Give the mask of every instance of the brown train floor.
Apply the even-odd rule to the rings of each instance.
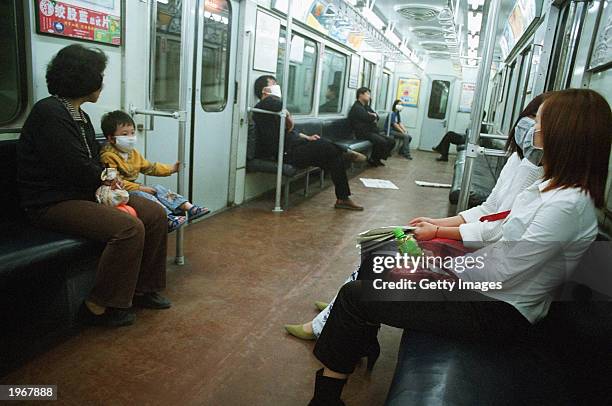
[[[451,182],[453,164],[436,162],[433,154],[415,151],[413,162],[394,157],[388,160],[386,167],[365,170],[352,178],[350,183],[355,201],[367,207],[362,213],[332,209],[335,195],[331,186],[305,200],[293,195],[294,205],[282,214],[271,213],[272,202],[269,198],[256,200],[206,219],[187,228],[185,233],[187,265],[180,267],[170,265],[166,294],[173,302],[173,307],[165,311],[138,311],[135,326],[113,330],[90,328],[40,356],[2,379],[3,384],[58,384],[59,404],[83,405],[306,405],[312,394],[315,370],[321,367],[311,352],[314,344],[289,337],[281,327],[287,322],[304,322],[315,316],[314,300],[329,300],[359,260],[354,237],[359,232],[376,226],[401,224],[416,216],[445,216],[448,210],[448,189],[418,188],[414,180]],[[383,404],[394,371],[401,330],[384,326],[380,334],[382,354],[371,376],[367,378],[362,368],[354,374],[344,392],[343,398],[350,406]],[[366,189],[359,180],[359,176],[392,180],[401,190]],[[169,256],[173,254],[173,239],[169,245]],[[314,180],[311,190],[318,190]]]

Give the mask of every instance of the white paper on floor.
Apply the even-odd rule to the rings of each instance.
[[[365,178],[360,178],[360,180],[363,184],[366,187],[373,188],[390,189],[399,190],[399,188],[392,182],[388,180],[379,179]]]
[[[423,181],[416,180],[415,183],[419,186],[425,187],[444,188],[451,188],[451,184],[440,183]]]

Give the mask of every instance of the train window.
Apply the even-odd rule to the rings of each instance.
[[[229,1],[218,0],[214,2],[205,2],[204,13],[202,59],[201,98],[202,107],[206,111],[223,111],[228,102],[228,84],[230,49],[231,33],[231,10]]]
[[[388,93],[388,88],[390,80],[390,75],[386,73],[383,73],[380,86],[377,93],[376,102],[379,110],[385,110],[388,108],[386,104]]]
[[[366,87],[371,88],[372,76],[374,68],[374,64],[370,62],[365,59],[363,59],[362,67],[361,72],[360,78],[361,82],[361,86],[365,86]]]
[[[324,50],[322,62],[322,68],[319,113],[340,113],[342,110],[347,62],[347,56],[328,49]]]
[[[0,60],[0,124],[6,124],[16,119],[23,110],[26,104],[27,90],[24,61],[25,60],[22,34],[18,28],[23,26],[23,18],[21,10],[22,5],[20,1],[14,0],[0,3],[0,39],[0,53],[3,57]]]
[[[182,0],[169,0],[165,3],[157,2],[157,17],[155,25],[156,39],[155,44],[154,57],[155,61],[153,83],[153,104],[154,108],[159,109],[176,110],[179,106],[180,63],[181,57],[181,26],[182,4]]]
[[[428,111],[428,118],[439,119],[443,119],[446,117],[446,113],[450,88],[450,81],[434,80],[432,83],[432,87],[430,97]]]
[[[287,94],[287,109],[294,114],[309,114],[312,110],[314,95],[315,77],[317,53],[317,44],[313,41],[297,34],[292,34],[291,54],[289,70],[289,78]],[[283,76],[284,60],[286,51],[286,30],[282,27],[280,35],[279,53],[277,64],[277,78],[279,83],[283,84]]]

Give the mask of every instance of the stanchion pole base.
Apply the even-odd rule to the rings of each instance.
[[[185,264],[185,257],[183,256],[176,256],[175,259],[175,264],[177,265],[181,265],[181,266]]]

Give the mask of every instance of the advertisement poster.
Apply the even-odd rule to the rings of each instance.
[[[258,9],[257,14],[255,46],[253,65],[253,69],[268,72],[276,72],[279,48],[279,37],[281,24],[279,19]]]
[[[121,45],[121,19],[120,0],[36,0],[37,22],[37,30],[40,34],[65,37],[117,46]]]
[[[418,103],[420,88],[420,79],[400,78],[398,82],[397,93],[397,99],[401,100],[403,106],[408,107],[417,107]]]
[[[459,112],[466,113],[470,113],[474,97],[475,90],[476,86],[475,83],[470,83],[464,82],[462,85],[462,89],[459,107]]]

